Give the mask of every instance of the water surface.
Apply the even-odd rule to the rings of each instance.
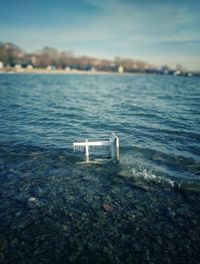
[[[200,216],[199,197],[200,177],[200,117],[200,78],[189,78],[169,76],[135,75],[51,75],[0,74],[0,81],[0,199],[0,262],[6,263],[79,263],[200,263],[200,229],[199,224]],[[114,131],[120,138],[120,164],[109,160],[99,163],[81,163],[85,159],[82,155],[72,152],[72,142],[78,138],[91,138],[109,135]]]

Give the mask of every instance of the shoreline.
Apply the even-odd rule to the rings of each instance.
[[[121,73],[117,71],[97,71],[81,70],[73,69],[69,71],[68,71],[61,69],[56,69],[52,70],[36,68],[30,69],[22,68],[18,69],[12,68],[4,68],[0,69],[0,74],[34,74],[38,75],[42,74],[53,75],[107,75],[122,76],[145,75],[160,75],[156,73],[138,72],[123,72]]]
[[[21,69],[9,68],[3,68],[1,69],[0,70],[0,75],[3,74],[23,74],[48,75],[105,75],[124,76],[136,76],[141,75],[139,76],[145,75],[164,76],[170,76],[177,77],[175,76],[182,77],[199,77],[200,75],[200,74],[191,74],[193,75],[187,74],[182,74],[178,75],[172,74],[161,74],[153,72],[152,73],[142,72],[127,72],[119,73],[121,72],[103,71],[90,71],[73,69],[69,71],[68,71],[61,69],[56,69],[52,70],[44,69],[37,68],[33,69],[19,68]]]
[[[100,71],[93,71],[75,70],[67,71],[60,69],[53,70],[41,69],[30,69],[32,70],[26,69],[0,69],[0,74],[4,73],[9,74],[46,74],[60,74],[65,75],[76,74],[93,75],[126,75],[135,74],[133,73],[120,73],[116,72]],[[138,74],[143,74],[141,73],[135,73]]]

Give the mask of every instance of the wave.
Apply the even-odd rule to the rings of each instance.
[[[195,178],[191,179],[190,177],[186,178],[181,178],[173,177],[168,174],[162,172],[156,171],[154,171],[148,168],[145,168],[136,164],[137,165],[126,167],[122,166],[120,171],[119,174],[120,177],[127,178],[130,180],[134,181],[137,185],[144,186],[151,186],[160,185],[164,187],[162,188],[168,188],[181,189],[200,192],[200,182],[199,178]]]

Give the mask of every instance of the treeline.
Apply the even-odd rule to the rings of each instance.
[[[6,43],[0,42],[0,61],[2,61],[5,67],[13,67],[16,65],[21,65],[22,67],[26,67],[30,65],[37,68],[45,68],[49,66],[59,69],[64,69],[68,67],[72,69],[89,70],[93,69],[98,70],[117,70],[119,66],[123,67],[124,71],[129,72],[143,72],[154,68],[154,66],[140,60],[135,60],[130,58],[126,58],[116,57],[112,60],[105,59],[101,59],[87,56],[76,56],[73,51],[63,51],[61,52],[54,48],[50,47],[45,47],[42,49],[31,54],[27,53],[22,49],[16,45],[12,43]]]

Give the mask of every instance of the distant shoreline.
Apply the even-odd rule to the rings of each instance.
[[[35,68],[31,69],[21,68],[4,68],[0,69],[0,74],[33,74],[40,75],[44,74],[49,75],[113,75],[117,76],[144,75],[155,75],[162,76],[160,75],[167,76],[177,76],[176,74],[161,74],[153,72],[149,73],[145,72],[125,72],[121,73],[116,71],[96,71],[82,70],[72,69],[68,71],[63,69],[50,69],[52,70],[47,69]],[[196,76],[200,76],[200,74],[196,74],[184,73],[186,74],[180,73],[182,74],[178,74],[178,76],[186,77]]]
[[[73,70],[67,71],[60,69],[51,70],[43,69],[23,69],[16,69],[12,68],[14,69],[0,69],[0,73],[15,74],[15,73],[19,74],[23,73],[30,74],[61,74],[65,75],[76,74],[93,75],[122,75],[133,74],[131,73],[123,73],[104,71],[91,71],[77,70]],[[141,74],[140,72],[139,74]]]

